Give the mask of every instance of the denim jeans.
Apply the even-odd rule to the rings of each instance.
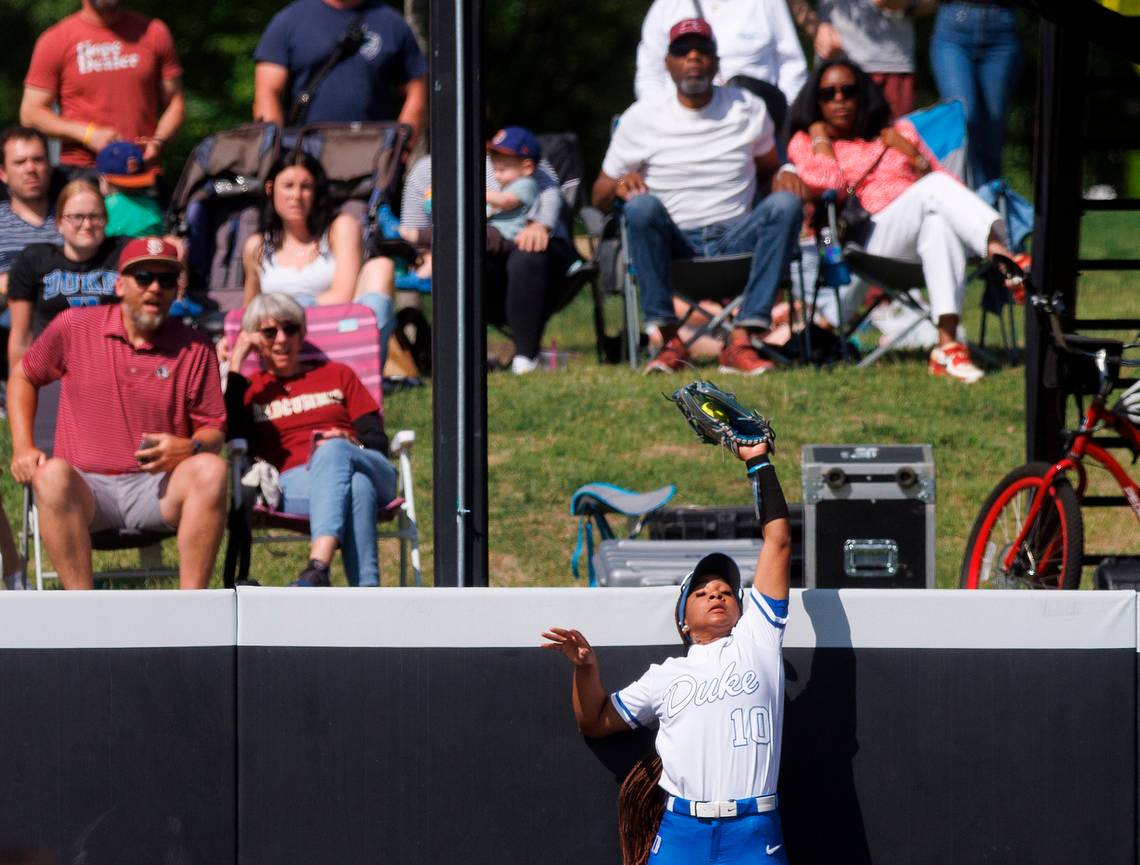
[[[333,437],[316,448],[306,466],[299,466],[282,473],[280,482],[284,496],[280,508],[283,512],[309,515],[311,537],[334,536],[340,544],[346,576],[350,585],[373,586],[379,583],[376,528],[378,508],[394,498],[396,483],[396,470],[380,452],[360,448],[345,439]]]
[[[686,230],[678,228],[659,199],[648,193],[634,197],[624,204],[624,213],[629,241],[629,256],[636,273],[646,327],[670,326],[677,322],[672,302],[670,268],[672,259],[744,253],[753,253],[753,259],[736,325],[767,329],[778,288],[796,246],[802,218],[802,202],[789,192],[774,192],[761,200],[750,213],[738,220]]]
[[[968,184],[974,189],[1000,177],[1007,111],[1017,79],[1021,58],[1016,11],[1007,7],[949,2],[939,6],[930,45],[931,65],[942,98],[961,100],[965,105],[969,140],[968,163]]]

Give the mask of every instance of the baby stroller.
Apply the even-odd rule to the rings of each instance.
[[[378,248],[368,240],[377,233],[377,213],[397,195],[403,156],[411,134],[410,126],[394,123],[316,124],[288,131],[275,124],[252,123],[209,135],[193,149],[175,188],[167,215],[169,230],[187,241],[190,277],[187,308],[195,310],[194,318],[208,328],[219,329],[225,313],[242,305],[244,282],[242,250],[246,240],[257,228],[269,171],[281,153],[298,146],[316,158],[327,173],[334,204],[359,216],[364,227],[366,250]]]

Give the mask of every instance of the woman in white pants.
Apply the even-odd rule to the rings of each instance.
[[[865,247],[870,254],[921,261],[939,342],[930,354],[930,372],[966,382],[975,382],[984,375],[973,363],[967,347],[956,340],[966,281],[966,261],[971,256],[1011,255],[1005,244],[1004,226],[998,213],[942,168],[908,121],[891,122],[889,110],[880,92],[863,70],[848,60],[834,60],[819,65],[789,111],[789,156],[805,185],[817,195],[826,190],[855,191],[861,204],[871,215],[871,231]]]

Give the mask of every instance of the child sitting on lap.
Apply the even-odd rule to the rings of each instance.
[[[523,127],[509,126],[498,131],[487,146],[499,190],[487,187],[486,196],[489,211],[488,226],[511,243],[528,222],[527,215],[538,195],[538,185],[533,175],[541,155],[537,140],[533,133]]]

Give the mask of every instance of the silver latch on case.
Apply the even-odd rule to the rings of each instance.
[[[897,574],[899,557],[897,541],[890,539],[849,539],[844,542],[843,549],[844,568],[846,575],[853,578],[892,577]]]

